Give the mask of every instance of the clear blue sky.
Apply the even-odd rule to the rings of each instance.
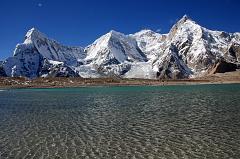
[[[240,11],[239,13],[240,4],[240,0],[117,0],[45,0],[1,0],[0,9],[0,59],[4,59],[12,54],[16,44],[22,42],[27,31],[33,27],[37,28],[42,32],[64,44],[78,46],[85,46],[93,42],[95,39],[113,29],[126,34],[133,33],[145,28],[155,30],[161,30],[161,33],[167,33],[175,21],[180,18],[185,14],[189,16],[200,24],[210,29],[222,30],[230,32],[240,32]]]

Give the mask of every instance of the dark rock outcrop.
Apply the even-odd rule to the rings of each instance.
[[[4,62],[0,61],[0,77],[7,77],[6,73],[3,67],[3,63]]]
[[[70,67],[66,66],[58,66],[53,68],[52,68],[49,73],[47,77],[80,77],[77,73],[73,71]]]
[[[63,63],[55,64],[56,65],[51,64],[48,60],[45,59],[43,63],[40,71],[39,72],[39,76],[46,77],[80,77],[78,73],[74,71],[71,67],[68,66]]]
[[[3,67],[1,65],[0,67],[0,77],[7,77],[7,76]]]
[[[181,55],[180,57],[179,52],[176,46],[172,45],[171,46],[167,51],[168,51],[168,56],[165,57],[160,65],[159,70],[157,73],[157,78],[162,79],[181,79],[188,78],[188,77],[191,73],[191,72],[183,61]]]
[[[230,55],[239,62],[240,62],[240,44],[234,43],[232,44],[231,44],[228,50],[229,54]]]
[[[215,63],[215,64],[209,71],[210,73],[209,74],[224,73],[229,72],[236,71],[237,67],[237,66],[236,64],[227,62],[223,60],[219,60],[219,61]]]

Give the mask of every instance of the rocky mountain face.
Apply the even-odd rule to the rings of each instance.
[[[0,61],[0,77],[6,77],[7,76],[3,67],[3,61]]]
[[[27,32],[24,43],[17,45],[14,51],[13,57],[7,58],[3,65],[7,76],[23,76],[33,78],[46,75],[41,72],[46,72],[46,66],[50,73],[55,64],[61,62],[69,66],[77,66],[78,59],[85,58],[84,49],[80,47],[72,47],[64,46],[55,41],[48,38],[43,34],[38,31],[38,30],[33,28]]]
[[[238,66],[236,64],[227,62],[223,60],[221,60],[217,62],[211,67],[213,68],[209,69],[210,72],[209,73],[210,75],[213,74],[219,73],[232,72],[237,70]]]
[[[32,29],[26,34],[24,42],[16,46],[13,56],[5,60],[0,68],[0,76],[2,71],[8,76],[23,76],[31,78],[40,77],[76,77],[80,76],[84,78],[112,77],[133,78],[146,78],[153,79],[157,78],[166,79],[174,79],[191,78],[200,76],[204,76],[210,73],[226,72],[236,70],[240,62],[240,33],[229,33],[218,31],[213,31],[202,27],[188,17],[186,15],[174,25],[168,34],[160,34],[150,30],[143,30],[134,34],[126,35],[115,31],[111,31],[98,39],[92,44],[85,48],[79,47],[71,47],[62,45],[41,33],[36,29]]]
[[[174,78],[185,78],[192,77],[201,76],[205,75],[209,67],[213,66],[217,61],[222,60],[222,61],[238,63],[238,59],[229,53],[229,47],[235,43],[239,43],[240,41],[235,38],[235,34],[225,33],[226,32],[212,31],[204,28],[197,24],[186,16],[184,16],[178,23],[174,25],[167,37],[163,46],[164,47],[163,54],[160,53],[157,61],[153,63],[158,71],[159,77]]]
[[[119,33],[115,31],[110,31],[110,32],[96,40],[93,44],[89,45],[85,50],[87,54],[85,59],[82,60],[82,65],[84,65],[83,68],[87,66],[96,70],[99,75],[103,76],[121,76],[128,72],[131,67],[132,63],[142,62],[146,62],[147,60],[146,56],[137,45],[136,41],[133,39],[121,33]]]

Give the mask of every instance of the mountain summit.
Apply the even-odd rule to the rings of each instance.
[[[15,49],[12,57],[7,58],[1,65],[1,75],[14,77],[23,76],[31,78],[42,77],[76,77],[80,76],[86,78],[108,77],[137,78],[145,78],[154,79],[159,78],[176,79],[189,78],[208,75],[206,74],[228,71],[234,71],[240,63],[240,33],[228,33],[221,31],[212,31],[201,26],[187,16],[185,14],[171,29],[168,34],[160,34],[150,30],[142,30],[134,34],[126,35],[113,30],[102,36],[93,43],[85,48],[81,47],[72,47],[63,45],[56,41],[49,38],[38,30],[33,28],[28,31],[22,44],[18,44]]]

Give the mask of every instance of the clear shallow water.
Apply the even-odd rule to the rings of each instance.
[[[21,89],[4,91],[0,92],[0,159],[11,158],[48,158],[52,159],[57,158],[88,158],[107,159],[118,158],[122,159],[129,158],[143,159],[160,158],[235,158],[239,158],[240,154],[240,85],[205,85],[201,86],[176,86],[154,87],[92,87],[68,89]]]

